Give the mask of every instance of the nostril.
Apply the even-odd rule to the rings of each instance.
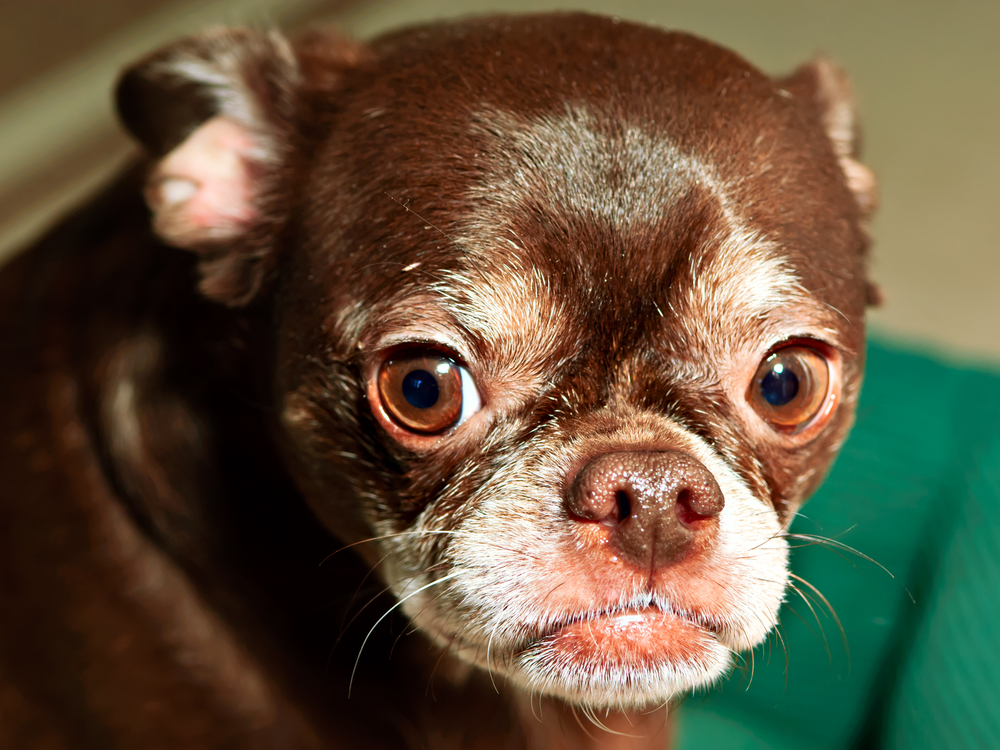
[[[631,516],[631,501],[626,490],[618,490],[615,494],[615,499],[617,506],[618,515],[616,520],[620,522],[624,521]]]
[[[685,527],[689,527],[701,521],[714,517],[717,513],[712,511],[715,509],[701,506],[712,505],[711,503],[698,502],[689,488],[681,488],[678,493],[676,499],[675,512],[678,519]],[[709,512],[698,512],[705,510]]]

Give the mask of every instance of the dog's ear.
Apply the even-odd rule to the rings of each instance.
[[[864,227],[878,205],[878,188],[874,173],[859,160],[860,146],[860,129],[857,121],[853,89],[846,73],[830,61],[820,58],[801,67],[780,83],[781,88],[790,93],[798,100],[808,102],[818,117],[830,141],[846,180],[860,210]],[[883,297],[880,287],[870,280],[866,282],[866,303],[870,306],[881,306]]]
[[[793,94],[795,98],[808,102],[815,108],[845,175],[847,184],[856,199],[863,216],[868,219],[877,207],[878,201],[877,183],[873,172],[858,159],[860,150],[860,129],[857,121],[853,89],[846,73],[830,61],[820,58],[801,67],[789,77],[780,82],[781,88]]]
[[[287,217],[281,186],[284,172],[301,140],[310,97],[324,91],[332,96],[345,71],[357,63],[362,53],[361,45],[332,33],[313,32],[293,42],[278,33],[240,29],[219,29],[175,42],[126,69],[116,91],[117,109],[124,125],[155,161],[145,190],[156,234],[166,243],[198,253],[202,292],[208,297],[235,307],[253,300],[276,265],[273,244]]]

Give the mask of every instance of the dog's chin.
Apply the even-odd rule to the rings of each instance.
[[[665,703],[680,694],[712,683],[730,667],[732,653],[720,640],[710,625],[653,607],[593,613],[558,624],[540,637],[533,640],[513,658],[508,679],[531,692],[561,697],[575,704],[595,708],[639,708]]]

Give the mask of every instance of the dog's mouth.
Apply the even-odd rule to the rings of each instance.
[[[517,683],[546,694],[558,695],[573,702],[596,707],[636,707],[660,703],[683,691],[709,685],[730,666],[732,651],[724,644],[723,627],[698,615],[651,604],[581,613],[549,625],[527,640],[514,652],[508,673]]]
[[[718,626],[704,617],[691,613],[648,605],[644,606],[584,613],[551,625],[521,649],[517,658],[554,660],[568,665],[573,662],[606,669],[647,667],[654,669],[663,664],[698,661],[704,658],[706,649],[718,645]]]
[[[691,632],[703,633],[716,637],[718,627],[703,617],[690,613],[682,613],[652,605],[642,606],[583,613],[566,619],[547,628],[538,636],[533,638],[525,650],[541,647],[565,648],[586,644],[599,653],[601,649],[612,648],[623,642],[629,642],[636,647],[655,651],[670,647],[671,634]]]

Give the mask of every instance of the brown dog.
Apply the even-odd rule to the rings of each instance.
[[[2,273],[2,503],[0,507],[0,746],[17,748],[664,747],[668,701],[727,673],[735,653],[763,641],[775,623],[787,579],[784,527],[821,479],[849,429],[862,370],[866,216],[873,203],[871,174],[856,161],[850,93],[842,74],[821,62],[774,82],[731,53],[689,36],[583,15],[496,18],[408,30],[362,45],[318,31],[289,42],[275,33],[220,31],[179,42],[128,70],[118,90],[121,118],[152,156]]]

